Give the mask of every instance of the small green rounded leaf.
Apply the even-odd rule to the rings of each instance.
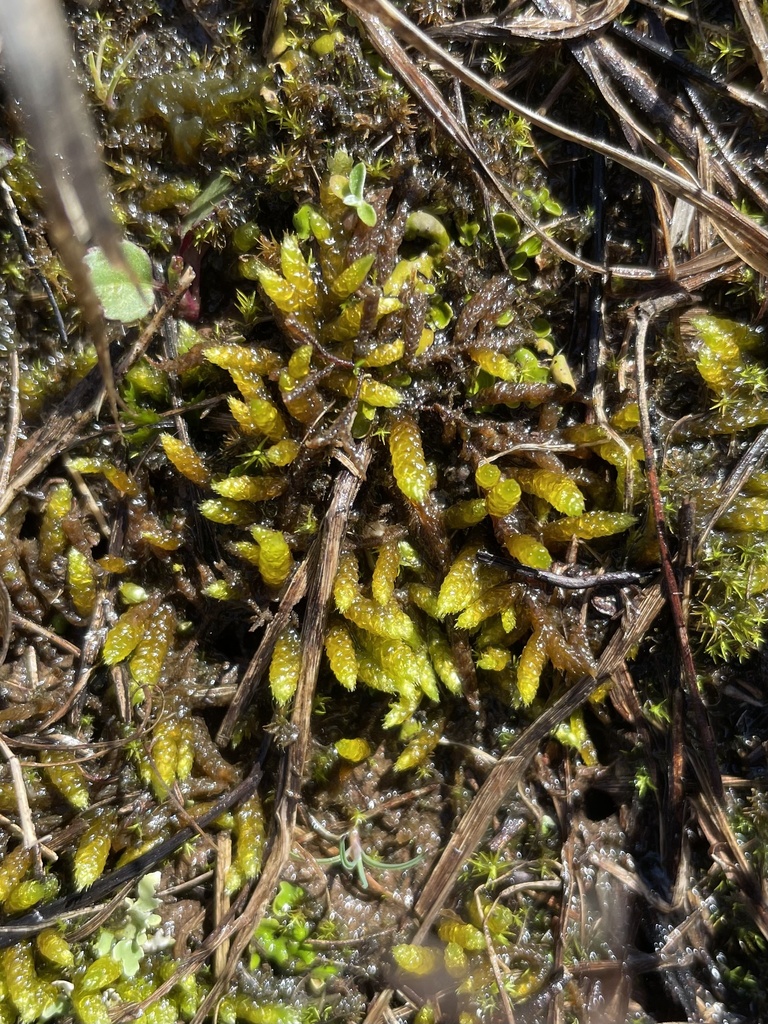
[[[377,215],[373,206],[366,201],[362,200],[356,204],[356,210],[359,218],[362,223],[371,228],[375,226],[377,222]]]
[[[365,185],[366,175],[366,167],[364,163],[359,162],[350,170],[348,182],[350,195],[358,199],[362,199]]]
[[[142,248],[128,241],[122,243],[122,252],[125,263],[125,268],[112,265],[100,248],[92,248],[86,254],[85,261],[90,271],[93,287],[102,305],[106,319],[131,323],[141,319],[149,313],[154,301],[152,270],[149,256]]]

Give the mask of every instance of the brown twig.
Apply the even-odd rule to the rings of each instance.
[[[722,797],[722,782],[715,755],[716,747],[711,725],[697,686],[696,670],[682,607],[679,585],[668,547],[662,499],[660,494],[648,404],[645,358],[646,341],[652,321],[661,314],[690,301],[687,293],[679,292],[645,302],[638,307],[635,335],[635,345],[638,399],[642,440],[645,458],[645,471],[661,560],[662,579],[673,622],[680,660],[682,680],[688,706],[692,716],[692,730],[698,745],[703,748],[708,782],[713,792]],[[672,786],[678,799],[682,800],[682,778],[676,778],[673,771]]]
[[[27,791],[20,762],[4,741],[0,738],[0,752],[6,760],[9,766],[22,834],[25,849],[34,850],[38,844],[37,836],[34,827],[31,812],[27,795]]]
[[[720,489],[718,504],[716,508],[707,519],[705,524],[696,541],[695,554],[696,558],[702,554],[707,539],[719,519],[726,511],[751,475],[756,472],[762,462],[768,454],[768,427],[760,432],[723,483]]]
[[[18,353],[15,346],[9,349],[8,358],[10,371],[8,411],[2,459],[0,463],[0,494],[4,493],[8,486],[13,461],[17,443],[21,418],[19,388],[19,364]]]
[[[4,178],[0,177],[0,195],[15,242],[25,262],[35,275],[48,300],[60,339],[66,349],[69,341],[61,313],[50,284],[40,269],[30,247],[10,188]]]
[[[225,831],[218,836],[215,875],[214,880],[213,913],[213,923],[214,929],[219,929],[224,922],[231,906],[230,898],[226,888],[226,876],[231,865],[232,841],[230,833]],[[229,950],[229,942],[224,942],[215,949],[213,960],[213,978],[220,978],[224,973]]]
[[[272,619],[266,628],[258,647],[241,679],[216,736],[216,743],[223,748],[230,742],[235,726],[249,704],[262,677],[269,665],[275,644],[280,634],[286,627],[295,606],[304,598],[307,588],[308,561],[305,559],[295,570],[284,590],[278,607]]]

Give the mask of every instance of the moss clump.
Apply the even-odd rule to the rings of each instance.
[[[532,1020],[549,1014],[554,963],[573,965],[574,982],[558,994],[564,1015],[590,1013],[581,961],[618,956],[602,929],[607,873],[595,862],[630,848],[637,864],[655,863],[659,750],[670,703],[659,690],[669,659],[662,630],[630,667],[639,697],[605,693],[555,727],[464,868],[425,948],[412,943],[414,895],[498,756],[576,679],[595,674],[598,657],[635,597],[632,586],[596,587],[601,571],[653,566],[659,555],[642,518],[647,500],[637,402],[623,365],[602,362],[601,405],[593,404],[570,333],[573,274],[509,211],[479,197],[475,181],[341,10],[295,5],[281,12],[262,64],[258,13],[217,3],[163,7],[131,1],[79,9],[74,20],[123,224],[154,261],[159,298],[173,289],[185,263],[197,271],[196,287],[121,381],[122,435],[103,416],[21,490],[0,521],[0,602],[14,631],[0,681],[2,734],[19,754],[22,785],[42,841],[39,857],[20,842],[19,781],[0,769],[0,808],[11,828],[0,832],[0,901],[10,924],[31,908],[46,921],[57,892],[81,903],[117,870],[134,865],[135,893],[90,935],[51,926],[0,954],[0,1022],[72,1015],[83,1024],[105,1024],[117,1012],[156,1024],[194,1018],[219,977],[206,966],[181,979],[176,969],[195,965],[216,909],[238,920],[274,840],[275,785],[297,738],[290,719],[309,627],[301,600],[291,606],[309,559],[340,469],[364,475],[340,550],[314,701],[309,770],[301,788],[292,855],[216,1012],[224,1022],[363,1020],[376,986],[396,986],[422,1001],[403,1011],[415,1021],[506,1019],[505,998]],[[733,460],[765,417],[766,376],[759,332],[697,312],[669,346],[677,375],[657,395],[661,412],[696,414],[668,438],[663,488],[671,509],[692,494],[701,521],[716,508],[724,452]],[[765,615],[768,482],[756,472],[719,519],[703,554],[691,618],[693,642],[719,659],[742,657],[761,643]],[[26,289],[25,270],[1,237],[3,279],[21,341],[22,435],[92,365],[59,267],[35,232],[40,197],[23,146],[5,168],[42,269],[57,294],[73,342],[59,345]],[[465,113],[479,146],[526,211],[560,238],[584,244],[593,223],[579,196],[569,205],[560,150],[548,150],[545,169],[526,125],[473,99]],[[697,844],[690,892],[706,892],[727,965],[717,962],[740,1007],[757,985],[742,951],[760,949],[732,883],[723,881]],[[761,727],[730,723],[724,757],[760,771]],[[765,807],[732,800],[733,829],[756,851],[764,836]],[[213,739],[243,677],[255,686],[227,748]],[[564,842],[587,907],[580,922],[560,898]],[[206,830],[149,872],[140,858],[202,820]],[[587,796],[604,781],[621,814],[593,818]],[[478,13],[450,2],[414,11],[427,23]],[[259,764],[260,786],[221,814],[218,806]],[[608,295],[607,339],[624,333],[615,293]],[[500,73],[506,56],[481,40],[477,58]],[[642,248],[625,212],[613,232]],[[538,83],[543,101],[560,70],[555,60]],[[591,578],[585,591],[557,585],[583,572]],[[482,551],[512,556],[512,566],[490,562]]]
[[[698,523],[702,528],[720,505],[719,489],[726,481],[717,457],[722,450],[721,439],[732,439],[740,450],[746,449],[746,431],[764,423],[768,385],[762,352],[764,343],[761,331],[699,310],[681,316],[677,325],[677,351],[694,369],[706,391],[710,411],[683,423],[682,433],[696,440],[685,446],[675,436],[669,452],[670,467],[679,467],[679,473],[670,476],[670,487],[674,495],[685,495],[695,502]],[[764,474],[761,470],[750,472],[742,487],[708,533],[699,568],[699,585],[694,612],[695,620],[705,652],[716,660],[745,660],[763,643],[764,627],[768,619],[768,568],[764,554],[768,517]]]

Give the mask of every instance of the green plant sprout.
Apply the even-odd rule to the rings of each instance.
[[[709,42],[710,47],[716,51],[717,55],[714,66],[716,66],[722,62],[728,71],[734,63],[742,59],[745,53],[745,46],[741,43],[733,39],[727,30],[722,36],[713,36]]]
[[[104,59],[105,49],[109,40],[106,36],[101,39],[97,52],[88,54],[88,65],[94,85],[94,91],[98,101],[110,109],[114,106],[114,93],[121,80],[125,75],[127,67],[133,57],[146,40],[146,34],[141,34],[133,43],[117,65],[108,81],[104,81],[102,74],[104,70]]]
[[[345,205],[355,208],[360,220],[369,227],[374,227],[377,220],[376,210],[364,198],[364,191],[366,176],[366,165],[361,162],[355,165],[349,173],[348,186],[349,191],[342,197]]]
[[[653,793],[657,792],[657,788],[646,766],[641,766],[637,771],[635,775],[634,784],[637,794],[641,800],[647,798]]]
[[[551,195],[548,188],[543,187],[537,190],[533,190],[529,189],[525,190],[525,195],[529,197],[531,201],[531,208],[534,215],[538,215],[543,210],[555,217],[563,216],[563,208]]]
[[[423,859],[423,853],[402,863],[385,862],[366,853],[363,849],[358,825],[354,824],[346,833],[339,835],[334,834],[325,829],[313,816],[309,814],[309,820],[315,832],[325,839],[338,845],[339,853],[331,857],[316,859],[318,864],[338,865],[344,870],[356,876],[361,888],[368,890],[369,886],[366,868],[372,871],[403,871],[415,866]]]
[[[489,47],[488,56],[488,62],[494,74],[501,74],[505,71],[508,54],[501,48]]]
[[[235,305],[246,326],[252,325],[258,317],[260,310],[258,293],[256,291],[246,292],[237,288]]]

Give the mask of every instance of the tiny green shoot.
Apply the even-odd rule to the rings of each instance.
[[[377,220],[376,210],[364,199],[364,192],[366,176],[366,165],[361,162],[353,166],[349,174],[348,183],[349,191],[342,197],[345,205],[355,208],[360,220],[369,227],[374,227]]]

